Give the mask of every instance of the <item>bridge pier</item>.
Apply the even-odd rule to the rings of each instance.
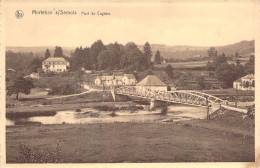
[[[153,109],[161,107],[167,107],[167,102],[165,101],[163,101],[151,99],[150,102],[150,109]]]

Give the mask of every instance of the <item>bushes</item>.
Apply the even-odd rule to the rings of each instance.
[[[20,163],[61,163],[63,162],[61,148],[59,143],[57,143],[56,149],[53,151],[43,154],[45,153],[33,153],[30,147],[23,144],[19,144],[19,157],[17,157],[17,162]]]
[[[168,108],[166,107],[164,107],[160,109],[161,111],[161,115],[166,115],[168,111]]]
[[[247,114],[249,118],[254,119],[255,119],[255,107],[253,106],[249,106],[247,110]]]
[[[73,85],[71,84],[65,83],[57,84],[59,83],[52,85],[51,85],[50,89],[51,89],[48,93],[48,95],[66,95],[80,93],[80,89]]]
[[[114,117],[118,115],[114,112],[111,112],[110,115],[112,117]]]
[[[50,90],[48,94],[51,95],[64,95],[80,93],[81,92],[81,88],[77,79],[73,76],[72,75],[74,74],[69,74],[65,73],[63,74],[56,74],[55,76],[43,77],[39,79],[39,80],[35,82],[35,86],[39,87],[40,88],[49,88]]]
[[[99,106],[95,107],[92,108],[94,108],[101,111],[115,111],[119,110],[119,108],[114,106]]]
[[[51,105],[52,104],[51,101],[45,101],[41,104],[44,105]]]

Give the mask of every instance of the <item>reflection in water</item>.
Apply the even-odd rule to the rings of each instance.
[[[116,116],[114,117],[110,116],[111,112],[105,111],[101,111],[95,110],[90,108],[82,109],[82,112],[68,111],[63,111],[57,112],[57,114],[53,116],[41,116],[26,118],[20,118],[19,121],[32,123],[35,122],[40,122],[43,124],[73,124],[96,123],[104,123],[127,122],[151,122],[169,120],[176,121],[194,119],[202,119],[206,118],[206,109],[202,107],[180,106],[176,106],[168,106],[168,111],[167,115],[160,115],[160,111],[137,111],[133,112],[129,111],[116,111]],[[14,125],[14,121],[7,120],[6,124],[7,126]]]

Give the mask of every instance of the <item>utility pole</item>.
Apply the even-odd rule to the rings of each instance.
[[[206,98],[206,102],[207,114],[207,121],[210,120],[210,116],[209,109],[211,105],[209,105],[208,100],[208,98]]]

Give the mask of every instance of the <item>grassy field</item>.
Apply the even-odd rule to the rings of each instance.
[[[209,61],[191,61],[187,62],[183,62],[169,63],[163,63],[155,66],[159,68],[164,68],[168,65],[170,64],[173,67],[171,68],[178,69],[182,69],[197,68],[205,68],[208,62]],[[241,64],[245,64],[246,61],[247,63],[248,59],[244,60],[241,60]],[[233,64],[237,63],[235,62],[237,61],[228,61],[228,63]]]
[[[180,125],[173,123],[122,123],[104,124],[78,125],[48,125],[40,127],[25,127],[7,128],[6,140],[7,152],[7,162],[12,163],[16,162],[16,158],[19,157],[19,144],[22,143],[30,146],[32,153],[45,153],[54,150],[58,141],[60,142],[63,162],[82,163],[124,162],[221,162],[225,161],[232,162],[250,162],[254,161],[254,136],[246,136],[232,132],[226,133],[225,131],[210,129],[204,126],[211,127],[209,123],[203,122],[203,126],[198,122],[196,128],[188,124]]]

